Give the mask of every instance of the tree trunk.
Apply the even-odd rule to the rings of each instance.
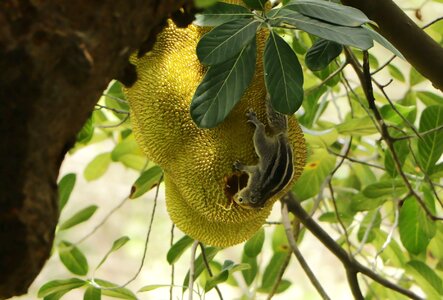
[[[49,256],[58,219],[57,177],[60,165],[67,150],[74,144],[76,135],[90,114],[98,98],[111,79],[118,78],[128,82],[135,79],[135,74],[128,62],[129,55],[137,49],[151,43],[166,17],[184,4],[185,0],[131,0],[97,1],[84,0],[72,1],[50,0],[1,0],[0,6],[0,135],[2,139],[0,150],[0,299],[23,294],[40,271]]]

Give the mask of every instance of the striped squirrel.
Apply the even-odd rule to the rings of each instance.
[[[294,173],[293,166],[293,150],[288,140],[287,133],[288,123],[287,116],[277,112],[271,107],[269,94],[266,99],[267,105],[267,116],[272,135],[266,134],[264,124],[258,120],[256,114],[251,110],[246,113],[249,122],[255,126],[253,138],[254,147],[259,160],[256,165],[245,165],[238,161],[234,161],[233,168],[238,171],[244,172],[248,174],[248,181],[246,186],[234,195],[234,201],[243,207],[248,208],[263,208],[267,200],[276,194],[288,185],[292,178]]]

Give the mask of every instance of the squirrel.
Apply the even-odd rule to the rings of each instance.
[[[233,165],[234,170],[245,172],[248,176],[247,185],[234,195],[234,201],[239,205],[246,208],[263,208],[267,200],[276,194],[284,188],[290,183],[294,173],[293,162],[293,151],[287,136],[288,123],[287,116],[277,112],[271,107],[269,93],[266,98],[268,122],[273,135],[268,135],[265,131],[265,126],[257,117],[255,113],[251,110],[246,113],[249,122],[255,126],[253,138],[254,147],[259,160],[256,165],[244,165],[239,161],[235,161]]]

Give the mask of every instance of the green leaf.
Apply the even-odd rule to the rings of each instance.
[[[344,135],[361,136],[370,135],[374,134],[378,132],[371,118],[367,115],[360,118],[354,118],[347,120],[340,124],[336,125],[336,128],[339,133]]]
[[[287,252],[289,248],[288,240],[286,234],[285,227],[281,224],[279,224],[275,226],[272,234],[272,248],[273,252],[277,253],[278,252],[282,252],[287,253]]]
[[[217,285],[217,284],[225,282],[228,278],[229,276],[229,272],[228,270],[224,270],[219,273],[211,278],[208,278],[204,287],[205,292],[207,292],[209,291]]]
[[[365,14],[359,10],[355,8],[331,2],[319,0],[292,0],[283,8],[297,11],[304,15],[314,18],[323,20],[327,22],[339,25],[353,27],[357,27],[366,23],[371,22]]]
[[[412,67],[410,70],[409,82],[411,87],[412,87],[426,80],[426,78],[421,75],[416,69]]]
[[[86,275],[89,269],[87,260],[84,254],[80,250],[80,249],[71,243],[66,241],[61,241],[58,245],[59,258],[68,270],[73,273],[77,275]]]
[[[243,250],[245,254],[246,255],[250,257],[255,257],[261,252],[263,245],[265,237],[265,233],[263,228],[259,228],[261,229],[251,238],[246,242],[244,246],[244,250]]]
[[[195,261],[194,266],[194,276],[196,280],[198,277],[203,271],[206,268],[203,259],[202,255],[200,254]],[[212,261],[215,256],[220,250],[220,248],[212,247],[208,247],[206,248],[205,249],[206,256],[208,263]],[[183,290],[181,291],[185,292],[187,290],[189,281],[189,271],[188,271],[185,277],[183,284]]]
[[[158,166],[154,166],[143,172],[137,179],[132,186],[129,198],[132,199],[138,198],[150,190],[157,185],[158,185],[163,173],[162,169]]]
[[[97,179],[101,177],[107,170],[111,161],[111,158],[110,153],[103,153],[98,155],[85,167],[83,175],[87,181],[92,181]]]
[[[195,23],[200,26],[217,26],[227,22],[241,18],[249,18],[255,15],[248,9],[242,6],[220,2],[219,2],[214,5],[204,10],[203,12],[196,14],[196,19]]]
[[[113,80],[109,85],[107,90],[104,93],[106,107],[112,108],[119,111],[129,112],[129,106],[125,99],[125,95],[123,92],[123,86],[118,80]],[[128,116],[125,114],[112,111],[112,112],[118,119],[122,120]]]
[[[382,258],[384,263],[388,266],[394,266],[399,268],[403,268],[406,262],[405,254],[400,247],[396,240],[389,238],[387,234],[379,229],[375,229],[373,232],[375,236],[373,243],[376,249],[379,251],[383,249],[380,254],[381,258]],[[386,246],[386,243],[389,239],[389,242]]]
[[[121,299],[133,300],[137,300],[137,298],[134,294],[133,292],[126,288],[119,288],[117,284],[111,283],[111,282],[99,279],[95,279],[95,282],[102,287],[112,288],[114,289],[102,289],[102,294],[107,296],[116,298]]]
[[[424,252],[426,249],[432,237],[428,236],[422,222],[420,222],[421,217],[420,216],[422,208],[419,205],[416,199],[412,197],[408,197],[404,202],[400,210],[399,224],[399,228],[400,238],[405,248],[411,253],[416,255]]]
[[[398,197],[407,192],[407,188],[406,187],[401,179],[391,180],[382,181],[372,184],[368,185],[362,192],[365,197],[370,198],[375,198],[391,196],[392,197]]]
[[[244,279],[247,285],[250,286],[254,280],[258,272],[258,268],[257,257],[253,257],[253,258],[248,256],[243,252],[242,256],[242,260],[241,260],[243,264],[247,264],[251,267],[249,269],[245,269],[241,271]]]
[[[169,264],[174,264],[181,256],[192,244],[194,241],[193,239],[186,235],[182,237],[182,238],[172,245],[167,254],[167,260]]]
[[[303,101],[303,73],[299,62],[296,55],[288,44],[279,36],[275,32],[271,31],[265,45],[264,56],[264,66],[266,87],[271,97],[271,103],[273,108],[278,112],[289,115],[295,113],[299,108]]]
[[[59,205],[59,211],[61,212],[64,207],[68,201],[72,191],[75,185],[76,179],[76,174],[72,173],[68,173],[70,174],[66,174],[59,182],[58,185]]]
[[[256,56],[256,40],[254,37],[251,42],[243,48],[237,56],[230,60],[221,64],[210,67],[196,91],[193,97],[191,105],[191,115],[197,126],[204,128],[210,128],[214,127],[223,121],[232,109],[238,102],[251,81],[255,72]]]
[[[122,247],[130,240],[129,237],[125,236],[123,236],[113,242],[113,244],[111,248],[105,255],[97,266],[96,269],[96,270],[100,268],[100,267],[107,259],[111,253],[116,251],[120,249]]]
[[[60,293],[64,293],[62,295],[70,291],[70,290],[84,286],[86,283],[86,281],[76,278],[69,278],[71,279],[55,280],[46,283],[39,289],[38,293],[38,297],[41,298],[48,296],[52,294]]]
[[[386,39],[381,35],[377,32],[367,27],[363,27],[364,30],[366,30],[370,37],[384,47],[400,58],[405,59],[403,55]]]
[[[71,217],[60,225],[59,230],[65,230],[86,221],[91,218],[93,214],[94,214],[98,207],[95,205],[91,205],[77,212]]]
[[[392,77],[404,83],[405,83],[406,80],[402,72],[395,66],[391,64],[390,63],[387,67],[389,72]]]
[[[304,129],[304,134],[307,144],[308,144],[312,147],[313,146],[321,147],[322,148],[326,148],[336,142],[338,138],[338,133],[336,129],[335,128],[331,128],[323,131],[317,131]]]
[[[428,91],[418,91],[417,93],[416,91],[416,95],[426,106],[437,105],[443,105],[443,97]]]
[[[284,279],[282,279],[277,288],[275,292],[275,294],[283,293],[285,291],[290,287],[292,283],[288,280]],[[265,288],[261,287],[257,289],[258,292],[263,293],[270,294],[272,290],[272,287],[269,287]]]
[[[440,158],[443,152],[443,130],[436,130],[436,131],[423,135],[423,139],[418,143],[418,158],[424,170],[430,173],[432,173],[436,163]],[[423,110],[420,120],[419,132],[423,132],[437,128],[443,125],[443,106],[429,106]]]
[[[92,139],[94,131],[92,116],[88,118],[80,131],[80,132],[77,133],[76,140],[77,143],[86,144]]]
[[[331,62],[342,52],[343,46],[335,42],[323,39],[318,39],[314,44],[308,51],[306,55],[305,61],[308,68],[313,71],[317,71],[323,69]]]
[[[100,300],[101,298],[101,290],[96,288],[92,286],[89,286],[85,291],[83,300]]]
[[[204,8],[209,7],[217,3],[218,0],[194,0],[194,5],[195,3],[196,8]]]
[[[261,286],[261,288],[266,290],[267,289],[272,288],[285,261],[287,256],[287,252],[276,252],[278,253],[274,253],[271,259],[266,267],[264,272],[263,275]]]
[[[247,6],[253,9],[260,10],[264,10],[265,6],[265,3],[269,0],[242,0]]]
[[[202,64],[207,65],[215,65],[226,61],[234,57],[244,49],[255,38],[257,30],[261,23],[260,21],[240,18],[223,24],[215,28],[203,36],[197,45],[197,55]]]
[[[142,292],[146,292],[154,290],[159,288],[170,287],[170,285],[168,284],[159,284],[155,285],[148,285],[144,286],[137,291],[138,293]]]
[[[443,295],[443,288],[442,279],[428,266],[424,263],[416,260],[411,260],[413,261],[408,262],[406,267],[406,271],[412,275],[416,281],[419,287],[425,292],[429,299],[441,299]]]
[[[386,104],[380,108],[380,112],[384,120],[387,121],[392,124],[396,125],[400,125],[404,123],[404,121],[402,117],[394,110],[390,104]],[[417,110],[416,106],[405,106],[398,104],[394,104],[395,107],[400,114],[406,119],[412,122],[413,122],[413,118],[415,117]]]
[[[332,24],[308,17],[297,12],[284,8],[282,9],[277,9],[277,11],[271,10],[269,15],[271,19],[270,25],[288,28],[300,29],[324,39],[333,41],[343,45],[352,46],[363,50],[367,50],[373,46],[373,40],[366,30],[362,28],[346,27]]]
[[[397,155],[398,162],[399,162],[401,166],[403,166],[409,153],[408,141],[404,140],[397,140],[394,144],[394,148],[395,152]],[[386,151],[385,156],[384,164],[386,169],[387,174],[388,174],[392,177],[398,176],[397,175],[397,168],[396,170],[395,164],[391,151]]]
[[[135,140],[134,135],[131,134],[124,139],[119,142],[114,148],[111,153],[111,157],[112,161],[120,161],[121,157],[122,157],[129,154],[135,154],[139,155],[144,156],[143,152],[142,152],[137,143]]]
[[[336,159],[335,156],[329,154],[325,149],[319,149],[315,151],[313,155],[309,156],[306,165],[302,174],[295,184],[293,190],[297,196],[299,200],[304,200],[312,197],[318,194],[321,186],[326,178],[335,166]]]

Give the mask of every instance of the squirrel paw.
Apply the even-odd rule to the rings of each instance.
[[[243,165],[240,161],[236,160],[233,164],[233,170],[236,171],[241,171]]]

